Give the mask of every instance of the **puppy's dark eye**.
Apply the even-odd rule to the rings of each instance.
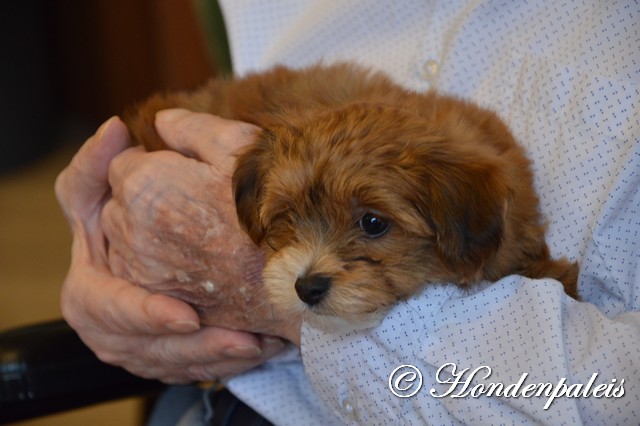
[[[358,223],[360,228],[370,237],[379,237],[388,232],[389,226],[386,220],[379,215],[372,213],[368,212],[363,215],[360,219]]]

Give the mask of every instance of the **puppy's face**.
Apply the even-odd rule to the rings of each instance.
[[[398,109],[378,106],[354,105],[302,121],[294,126],[265,130],[260,141],[239,157],[234,179],[234,189],[239,220],[253,241],[264,249],[267,255],[264,278],[271,300],[281,312],[304,312],[308,319],[322,325],[323,319],[340,318],[358,327],[383,313],[394,303],[415,293],[427,282],[457,281],[462,284],[475,278],[483,263],[496,252],[502,235],[504,211],[509,190],[500,160],[494,153],[478,147],[477,141],[452,141],[446,127]]]

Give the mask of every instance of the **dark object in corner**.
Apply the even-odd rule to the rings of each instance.
[[[85,346],[77,335],[64,321],[60,320],[12,330],[0,332],[0,423],[12,422],[86,406],[93,404],[162,390],[166,386],[157,381],[147,380],[134,376],[120,368],[108,365],[102,362]]]

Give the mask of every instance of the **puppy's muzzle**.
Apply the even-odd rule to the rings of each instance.
[[[311,307],[321,302],[328,292],[331,285],[331,278],[323,275],[315,275],[311,275],[297,278],[295,285],[296,292],[301,300]]]

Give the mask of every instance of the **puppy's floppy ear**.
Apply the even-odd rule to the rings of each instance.
[[[263,193],[265,176],[271,162],[269,145],[274,136],[270,130],[263,130],[255,144],[251,146],[238,157],[236,163],[236,168],[232,177],[232,181],[236,210],[239,222],[254,243],[259,245],[265,234],[265,229],[261,221],[259,212]]]
[[[436,235],[436,250],[439,257],[450,270],[461,273],[465,277],[471,277],[492,256],[496,253],[501,243],[504,231],[506,210],[512,194],[508,166],[502,158],[477,156],[458,156],[454,153],[443,158],[427,159],[421,166],[422,181],[427,190],[422,189],[421,194],[415,203]]]

